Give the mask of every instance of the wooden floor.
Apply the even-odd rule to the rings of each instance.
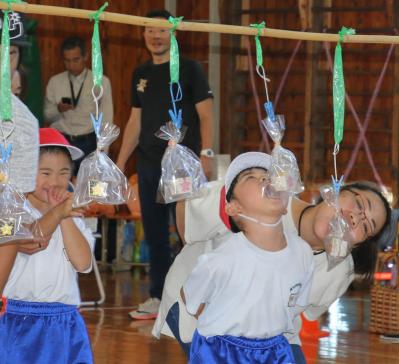
[[[99,309],[82,308],[82,314],[86,321],[94,352],[96,364],[122,364],[126,363],[155,364],[182,364],[187,362],[179,346],[174,340],[164,337],[160,341],[151,336],[152,321],[132,321],[128,315],[129,311],[140,302],[147,298],[147,290],[148,284],[145,278],[138,276],[139,272],[101,272],[107,296],[105,304]],[[368,333],[367,326],[369,307],[369,300],[368,291],[350,291],[331,307],[328,313],[322,319],[322,327],[330,331],[330,336],[319,340],[311,339],[304,340],[303,346],[309,364],[345,363],[368,364],[399,364],[399,344],[388,344],[381,342],[379,336]],[[80,279],[81,284],[82,298],[92,300],[98,297],[94,276],[90,275]]]

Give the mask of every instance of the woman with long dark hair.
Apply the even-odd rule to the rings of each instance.
[[[314,206],[296,198],[291,198],[283,222],[285,231],[293,231],[303,238],[314,250],[315,272],[308,305],[305,310],[298,307],[297,314],[294,320],[295,332],[287,335],[298,363],[306,363],[300,346],[299,333],[301,326],[300,314],[302,311],[307,319],[314,320],[327,310],[330,305],[345,292],[357,273],[367,280],[371,280],[373,274],[380,239],[391,226],[391,210],[387,201],[377,186],[367,182],[359,182],[343,186],[339,199],[341,209],[351,226],[351,232],[355,243],[352,252],[339,264],[328,271],[328,262],[323,242],[329,232],[331,221],[336,211],[324,201]],[[231,233],[228,220],[224,214],[223,205],[225,198],[221,183],[211,183],[211,187],[203,198],[177,203],[177,222],[180,233],[187,243],[172,265],[165,282],[160,311],[152,333],[159,338],[160,333],[170,334],[170,330],[182,345],[183,349],[187,352],[196,323],[194,318],[188,315],[180,301],[179,291],[193,267],[199,255],[216,247],[223,243]]]

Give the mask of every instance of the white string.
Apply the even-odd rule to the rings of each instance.
[[[333,154],[334,168],[335,180],[338,181],[337,164],[337,155],[339,152],[339,144],[335,143],[334,148]]]
[[[269,227],[272,228],[276,227],[281,224],[282,220],[282,215],[277,222],[270,224],[262,222],[252,217],[250,217],[246,215],[242,214],[239,214],[237,215],[245,219],[250,221],[261,225],[265,227]]]
[[[256,71],[259,76],[263,79],[265,88],[267,102],[270,102],[269,97],[268,91],[267,82],[270,82],[270,78],[269,80],[266,76],[265,70],[263,66],[264,65],[257,65],[256,67]]]
[[[103,87],[101,86],[99,86],[100,91],[98,95],[96,95],[95,90],[97,86],[93,86],[92,90],[91,90],[93,98],[93,100],[96,106],[96,118],[98,121],[99,115],[99,100],[102,98],[103,94]]]

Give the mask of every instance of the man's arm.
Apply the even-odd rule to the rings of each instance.
[[[113,107],[112,88],[110,82],[108,78],[104,77],[103,82],[103,96],[101,100],[100,108],[100,112],[103,112],[103,120],[110,123],[113,123],[113,119],[114,113]]]
[[[121,149],[120,149],[116,165],[123,171],[125,170],[126,163],[131,154],[138,145],[139,137],[141,126],[141,108],[132,107],[130,116],[124,131]]]
[[[213,98],[208,98],[198,103],[195,105],[200,121],[200,127],[202,142],[202,149],[213,149]],[[205,156],[201,156],[201,161],[205,174],[209,180],[211,176],[212,172],[212,167],[213,159]]]

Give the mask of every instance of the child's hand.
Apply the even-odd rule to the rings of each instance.
[[[48,189],[48,202],[55,210],[55,212],[59,213],[60,218],[62,219],[70,217],[81,217],[85,215],[83,209],[72,209],[73,197],[73,193],[68,191],[64,188],[62,188],[57,186],[53,186]]]
[[[57,186],[53,186],[48,189],[47,194],[48,192],[48,200],[49,204],[53,207],[57,206],[69,198],[72,194],[72,193],[63,188]]]
[[[34,254],[47,248],[49,244],[50,238],[42,238],[38,239],[34,239],[31,243],[25,244],[20,244],[18,247],[18,252],[30,255]]]
[[[83,209],[79,208],[74,210],[72,206],[73,202],[73,193],[68,192],[68,195],[66,199],[57,206],[55,208],[59,210],[60,213],[62,218],[75,217],[82,217],[84,216]]]

